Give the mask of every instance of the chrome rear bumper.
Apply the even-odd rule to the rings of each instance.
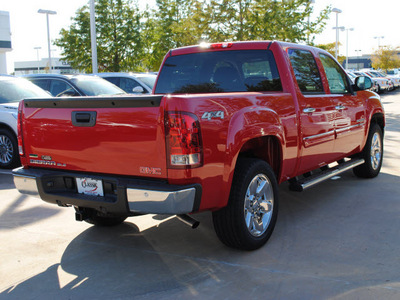
[[[55,170],[35,169],[27,169],[19,168],[13,170],[14,182],[16,187],[20,193],[40,198],[44,201],[62,206],[72,206],[93,208],[104,213],[109,213],[126,215],[140,213],[169,214],[185,214],[197,211],[199,207],[201,198],[201,186],[197,184],[182,186],[171,185],[163,181],[159,181],[125,178],[113,176],[107,176],[67,172]],[[88,177],[97,179],[102,181],[104,190],[104,196],[95,196],[82,194],[77,192],[76,184],[76,178]]]

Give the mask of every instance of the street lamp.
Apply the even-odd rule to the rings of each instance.
[[[336,60],[338,56],[338,49],[339,33],[339,29],[341,29],[338,25],[338,17],[339,13],[343,13],[341,12],[343,11],[337,8],[333,8],[332,11],[332,12],[336,13],[336,27],[333,27],[333,29],[336,29],[336,35],[335,52],[335,56]]]
[[[354,31],[354,28],[345,28],[347,29],[343,29],[341,30],[346,30],[346,69],[348,69],[348,32],[350,31]]]
[[[357,60],[360,55],[358,55],[362,53],[360,52],[363,50],[355,50],[357,58]],[[360,69],[359,62],[358,60],[357,67],[358,71]]]
[[[375,36],[374,39],[378,39],[378,50],[380,47],[380,40],[384,38],[384,36]]]
[[[38,67],[38,74],[40,72],[40,68],[39,53],[39,49],[40,51],[41,47],[34,47],[35,50],[37,50],[37,60],[38,64],[37,69]]]
[[[47,24],[47,30],[48,46],[49,64],[49,68],[51,74],[52,65],[51,64],[51,57],[50,42],[50,38],[49,21],[49,14],[54,15],[58,13],[55,11],[39,9],[37,13],[46,14]]]
[[[310,15],[308,15],[308,27],[307,40],[307,44],[310,44]],[[315,3],[315,0],[309,0],[310,6]]]
[[[96,34],[95,15],[95,0],[90,0],[90,28],[91,40],[92,60],[92,73],[96,73],[98,72],[97,55],[97,49]]]

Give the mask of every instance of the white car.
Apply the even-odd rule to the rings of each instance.
[[[35,97],[46,98],[51,96],[48,93],[27,80],[11,76],[1,75],[0,78],[0,168],[12,168],[17,167],[20,163],[18,151],[17,134],[17,127],[18,109],[19,101],[23,99]]]
[[[389,79],[387,78],[383,78],[378,76],[374,76],[368,72],[364,71],[357,71],[353,73],[357,75],[358,76],[366,76],[370,77],[373,81],[375,81],[378,87],[378,91],[377,92],[379,93],[390,90],[389,89]]]
[[[156,81],[157,75],[152,73],[130,73],[117,72],[113,73],[100,73],[96,74],[96,75],[105,79],[117,86],[123,90],[127,93],[132,94],[151,94]]]
[[[400,87],[400,74],[397,68],[392,70],[388,70],[386,75],[384,75],[380,72],[378,73],[380,73],[384,76],[388,78],[393,82],[394,88],[396,88]]]

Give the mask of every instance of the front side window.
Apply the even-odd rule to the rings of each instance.
[[[234,51],[221,51],[197,53],[168,57],[162,68],[154,93],[212,93],[235,92],[245,92],[282,91],[281,82],[272,52],[268,50],[236,50]]]
[[[324,92],[322,83],[318,68],[318,67],[312,54],[310,51],[297,49],[289,49],[288,53],[290,60],[298,85],[300,89],[303,94],[322,93]]]
[[[331,93],[342,94],[349,93],[350,91],[348,84],[347,77],[345,73],[336,62],[336,61],[327,55],[323,54],[319,55],[329,84],[329,86]]]

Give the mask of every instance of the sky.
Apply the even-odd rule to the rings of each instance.
[[[400,25],[398,21],[400,17],[399,0],[315,0],[314,7],[314,14],[311,18],[315,17],[317,12],[328,6],[342,10],[338,17],[338,25],[355,30],[340,32],[339,40],[342,45],[339,50],[340,55],[346,55],[346,32],[348,32],[348,55],[353,56],[371,53],[378,48],[378,41],[380,46],[387,45],[394,47],[400,46],[400,36],[399,31]],[[37,51],[34,47],[42,47],[39,51],[39,59],[48,58],[46,15],[36,12],[40,9],[57,11],[57,15],[50,15],[50,34],[51,40],[58,38],[60,30],[68,27],[72,23],[71,19],[79,8],[88,3],[88,0],[0,0],[0,10],[9,12],[10,16],[12,51],[7,54],[7,63],[8,71],[13,72],[14,61],[32,61],[37,60]],[[336,41],[336,31],[331,28],[336,26],[336,13],[331,13],[324,32],[316,37],[315,42],[319,44],[331,43]],[[52,57],[60,57],[61,49],[51,45]],[[140,6],[145,7],[146,3],[154,6],[155,0],[139,0]],[[384,38],[374,39],[379,36]]]

